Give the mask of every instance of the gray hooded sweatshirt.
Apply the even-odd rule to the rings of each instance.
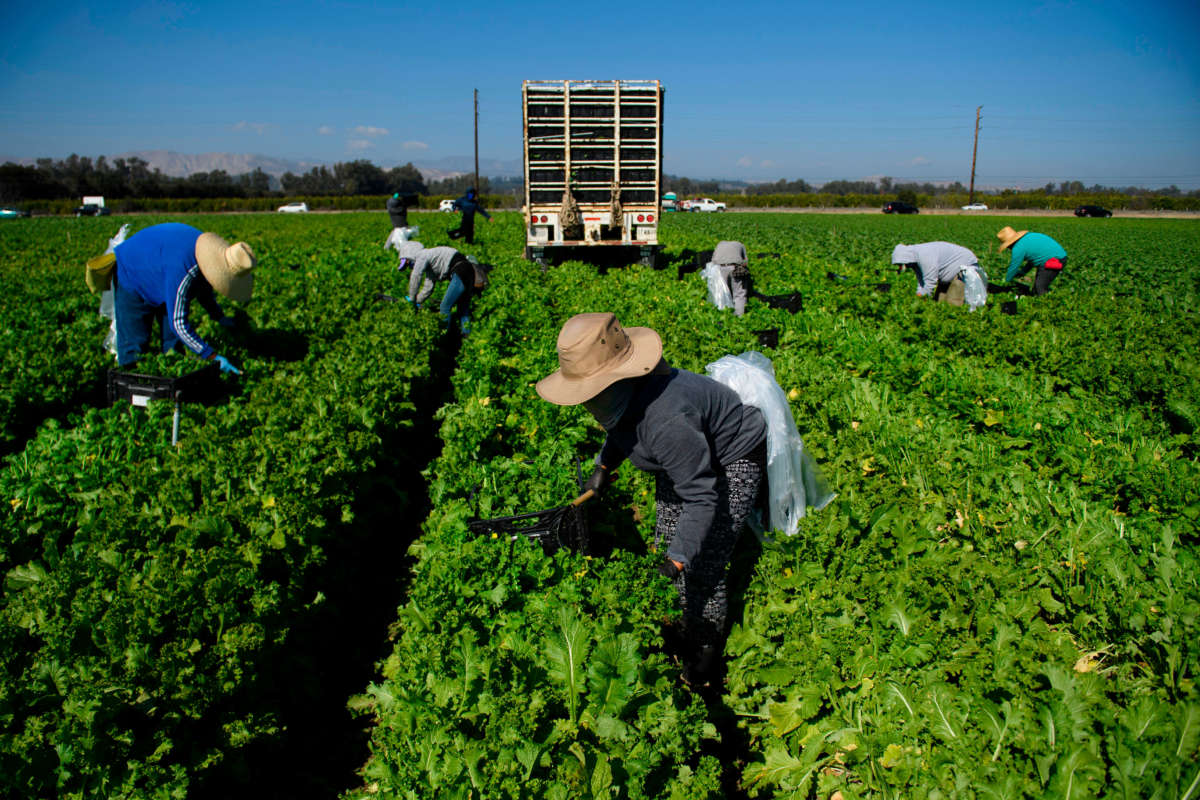
[[[447,246],[431,247],[417,251],[413,248],[401,251],[401,257],[413,258],[413,266],[407,293],[419,303],[424,302],[433,291],[435,280],[446,280],[450,274],[453,260],[459,253],[455,248]],[[425,274],[427,269],[434,275],[433,280]],[[415,255],[408,255],[415,252]]]
[[[916,264],[918,285],[917,294],[923,296],[933,294],[939,283],[947,283],[958,277],[964,268],[973,266],[978,269],[978,259],[970,249],[948,242],[937,241],[911,245],[900,244],[893,249],[892,265],[909,264]],[[980,269],[981,276],[986,284],[986,274]]]

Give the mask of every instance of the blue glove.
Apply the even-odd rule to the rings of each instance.
[[[421,306],[420,307],[420,303],[415,300],[410,296],[406,295],[406,300],[412,304],[415,309],[419,310]]]
[[[234,366],[228,359],[220,355],[215,355],[214,359],[223,373],[232,373],[239,376],[242,372]]]
[[[230,329],[235,327],[235,322],[233,318],[228,316],[226,316],[219,319],[218,322],[221,326]]]

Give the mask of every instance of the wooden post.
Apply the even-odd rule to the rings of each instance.
[[[476,88],[474,91],[474,184],[478,198],[481,191],[479,181],[478,131],[478,91]]]
[[[975,130],[973,150],[968,204],[974,204],[974,186],[978,137],[981,106],[977,107],[975,126]]]

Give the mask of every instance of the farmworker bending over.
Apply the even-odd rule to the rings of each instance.
[[[536,384],[541,398],[558,405],[583,405],[608,434],[585,488],[599,493],[625,458],[656,477],[656,546],[666,555],[658,570],[674,582],[683,614],[684,638],[695,650],[685,655],[685,678],[694,683],[705,683],[712,675],[726,635],[728,565],[741,530],[757,503],[766,467],[766,421],[758,408],[743,404],[735,391],[711,378],[669,366],[662,356],[662,342],[657,332],[645,327],[623,328],[612,313],[583,313],[570,318],[556,338],[560,369]]]
[[[461,211],[462,215],[460,226],[447,232],[451,239],[463,238],[466,243],[474,244],[474,217],[476,212],[481,213],[490,222],[491,218],[478,201],[475,187],[471,187],[463,196],[455,200],[453,205],[455,209]]]
[[[964,271],[975,270],[986,285],[987,276],[978,265],[978,260],[974,253],[967,248],[948,242],[937,241],[911,245],[898,244],[892,252],[892,264],[898,267],[898,274],[911,267],[917,278],[917,295],[924,297],[933,296],[937,301],[959,306],[963,305],[965,294]]]
[[[744,314],[747,296],[751,287],[751,278],[748,266],[748,256],[744,245],[738,241],[720,241],[713,250],[712,262],[718,265],[722,276],[729,286],[733,300],[735,315],[740,316]]]
[[[255,257],[250,247],[244,241],[231,245],[215,233],[206,233],[182,223],[163,223],[146,228],[116,247],[113,285],[118,364],[123,367],[133,364],[147,348],[153,320],[159,319],[162,333],[162,352],[166,353],[181,343],[202,358],[215,360],[224,372],[240,373],[233,365],[200,338],[187,320],[192,300],[199,301],[211,318],[226,327],[232,327],[233,319],[225,316],[212,291],[237,302],[247,302],[251,298]]]
[[[1033,267],[1037,268],[1034,284],[1034,295],[1042,295],[1048,292],[1050,286],[1063,270],[1067,261],[1067,252],[1059,243],[1047,235],[1025,231],[1015,231],[1007,225],[996,234],[1001,242],[999,249],[1012,248],[1010,263],[1005,278],[1006,283],[1010,283],[1025,274]]]
[[[407,208],[410,203],[415,203],[415,198],[411,196],[402,197],[399,193],[395,193],[386,201],[386,207],[393,227],[384,244],[384,249],[394,247],[399,251],[399,245],[410,240],[416,232],[416,228],[408,227],[407,214]]]
[[[424,248],[418,242],[409,242],[404,245],[399,269],[403,269],[411,261],[412,271],[409,282],[407,299],[417,308],[431,295],[436,280],[447,280],[448,284],[440,306],[440,313],[448,329],[456,316],[463,334],[469,333],[471,304],[474,292],[482,290],[487,285],[487,268],[470,260],[454,248],[447,246]],[[427,272],[432,274],[433,278],[428,277]]]

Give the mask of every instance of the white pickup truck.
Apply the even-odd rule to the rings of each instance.
[[[721,212],[726,210],[726,203],[715,201],[709,198],[698,198],[687,202],[687,210],[695,212],[703,211],[712,212]]]

